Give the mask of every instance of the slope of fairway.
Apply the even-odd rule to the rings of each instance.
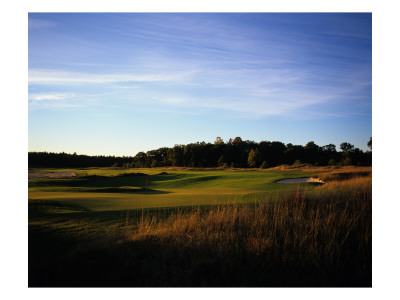
[[[283,185],[274,183],[279,179],[301,177],[312,175],[304,172],[288,171],[248,171],[200,170],[167,171],[160,169],[139,169],[135,170],[93,169],[86,170],[60,169],[51,172],[73,172],[79,176],[73,178],[55,179],[29,179],[29,197],[31,201],[37,200],[46,201],[58,201],[70,205],[79,206],[88,210],[100,211],[105,210],[120,210],[144,208],[185,206],[215,204],[238,203],[251,201],[250,195],[258,193],[267,193],[285,191],[296,189],[300,184],[291,184]],[[302,188],[314,188],[314,186],[302,184]],[[146,177],[150,182],[146,187]]]

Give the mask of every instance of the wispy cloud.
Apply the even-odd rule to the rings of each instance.
[[[129,82],[164,82],[180,80],[187,78],[194,72],[162,73],[134,74],[130,73],[97,74],[73,72],[68,72],[48,70],[29,70],[29,84],[45,84],[49,85],[54,84],[72,84],[93,83],[102,84],[106,83]]]
[[[38,19],[30,18],[29,19],[28,23],[29,29],[33,29],[48,28],[56,26],[56,23],[51,21]]]
[[[36,101],[47,101],[62,100],[74,98],[76,97],[76,94],[62,93],[37,93],[39,94],[34,93],[29,95],[29,100]]]
[[[259,118],[276,115],[282,115],[290,113],[298,109],[304,108],[327,101],[332,99],[332,96],[326,95],[319,93],[304,92],[302,93],[282,91],[259,91],[253,95],[250,90],[247,94],[243,93],[241,94],[234,91],[231,94],[218,96],[207,95],[203,96],[186,95],[166,96],[161,95],[150,99],[159,105],[173,107],[178,110],[195,111],[201,110],[211,112],[220,112],[224,113],[228,112],[233,113],[237,116],[241,116],[247,118]]]
[[[321,22],[323,28],[302,31],[310,24],[304,16],[297,27],[299,16],[267,15],[259,14],[230,16],[226,15],[146,14],[107,14],[98,19],[91,15],[84,35],[77,34],[72,36],[62,31],[65,36],[53,35],[46,38],[52,49],[47,49],[45,64],[30,65],[29,76],[29,86],[41,91],[60,89],[64,93],[79,92],[81,103],[92,105],[111,103],[120,107],[128,107],[134,103],[136,108],[154,101],[159,107],[187,112],[191,110],[216,111],[241,114],[258,118],[273,115],[283,115],[315,105],[323,109],[325,103],[332,103],[331,107],[360,95],[370,83],[370,76],[366,76],[365,84],[358,73],[362,67],[359,61],[351,59],[354,55],[366,55],[363,47],[354,48],[346,42],[338,43],[338,38],[327,38],[326,33],[337,27]],[[55,97],[44,97],[39,95],[35,101],[63,99]],[[43,58],[37,48],[35,52],[39,61]],[[84,16],[80,15],[71,20],[73,24]],[[358,30],[344,33],[358,34]],[[32,45],[42,47],[40,42]],[[341,34],[343,30],[336,30]]]
[[[293,69],[257,68],[229,69],[220,64],[221,69],[213,70],[206,67],[184,72],[177,62],[178,68],[167,73],[152,72],[135,74],[125,73],[103,74],[95,74],[49,70],[29,70],[29,84],[34,87],[36,83],[41,87],[46,86],[50,89],[56,85],[67,91],[71,89],[71,84],[80,94],[80,103],[87,106],[98,105],[104,101],[111,101],[116,105],[129,107],[133,103],[140,105],[147,103],[153,103],[166,109],[169,107],[179,111],[201,110],[210,112],[217,111],[234,113],[238,116],[257,118],[275,115],[287,114],[295,110],[332,100],[336,96],[331,93],[327,96],[326,89],[307,82],[309,73]],[[74,92],[31,94],[30,100],[40,101],[45,100],[61,100],[74,97]],[[97,95],[93,96],[91,88],[92,84],[96,84],[95,87]],[[343,89],[336,88],[336,95],[343,95]]]

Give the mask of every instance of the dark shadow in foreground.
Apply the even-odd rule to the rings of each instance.
[[[87,247],[80,241],[61,236],[56,233],[32,228],[29,234],[29,287],[372,287],[372,264],[365,265],[356,259],[352,250],[353,245],[348,245],[340,265],[303,260],[296,261],[283,257],[279,259],[254,254],[243,250],[233,249],[227,249],[223,252],[215,250],[209,247],[186,247],[166,244],[150,239],[138,241],[110,242],[103,243],[99,241],[94,247],[91,241]]]

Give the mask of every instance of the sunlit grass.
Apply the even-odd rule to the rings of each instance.
[[[125,210],[142,208],[220,204],[227,204],[234,200],[239,203],[252,201],[254,193],[279,192],[283,190],[292,190],[296,188],[296,184],[278,185],[274,181],[288,177],[298,177],[316,175],[312,172],[290,171],[285,172],[279,171],[264,172],[258,171],[237,171],[233,172],[221,170],[170,170],[161,175],[155,175],[162,173],[164,169],[89,169],[85,170],[60,169],[56,171],[69,172],[86,172],[88,174],[68,179],[35,179],[29,180],[29,188],[28,192],[30,201],[42,200],[55,201],[60,201],[70,204],[80,205],[94,211],[109,210]],[[307,189],[314,189],[315,185],[307,185]],[[150,178],[150,183],[146,186],[146,177]],[[148,175],[137,175],[139,173]]]
[[[128,238],[133,240],[148,239],[155,239],[161,243],[173,243],[184,246],[207,246],[222,250],[237,247],[257,254],[272,257],[279,253],[288,251],[288,259],[323,259],[339,257],[342,246],[349,239],[357,239],[357,245],[366,252],[371,242],[371,182],[369,178],[357,178],[341,182],[333,182],[316,193],[309,193],[299,190],[294,193],[282,194],[280,201],[268,201],[266,194],[260,197],[258,203],[251,205],[243,205],[237,204],[226,206],[217,206],[206,209],[199,208],[184,212],[179,211],[165,219],[160,219],[150,214],[142,216],[135,230],[131,229],[132,235]]]

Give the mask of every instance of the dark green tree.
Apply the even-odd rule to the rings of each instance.
[[[184,166],[184,145],[175,145],[172,150],[172,162],[173,166]]]
[[[253,168],[255,167],[259,167],[260,165],[261,160],[261,156],[259,151],[260,150],[256,149],[257,150],[251,149],[248,156],[248,166]]]
[[[340,149],[344,152],[348,152],[354,150],[354,145],[351,144],[346,142],[344,142],[340,144]]]
[[[232,142],[233,144],[237,144],[242,142],[242,139],[240,137],[236,137]]]
[[[221,137],[217,137],[215,141],[214,140],[214,145],[223,145],[224,143],[223,139]]]
[[[336,146],[333,144],[329,144],[322,147],[323,152],[324,151],[331,152],[335,152],[336,150]]]
[[[220,155],[222,156],[218,159],[218,166],[222,167],[223,166],[224,166],[226,162],[225,159],[224,155]]]
[[[139,152],[134,158],[138,167],[142,168],[149,167],[149,165],[147,161],[147,154],[143,152]]]

